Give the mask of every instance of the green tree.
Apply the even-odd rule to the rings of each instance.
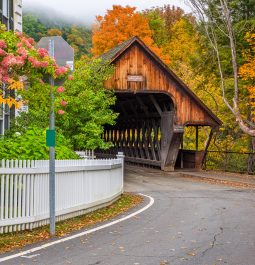
[[[40,21],[36,16],[30,15],[27,15],[23,16],[23,31],[29,36],[33,38],[36,42],[40,40],[40,38],[47,35],[47,27],[43,24]]]
[[[61,23],[57,24],[45,18],[42,20],[36,16],[29,14],[25,14],[23,17],[23,30],[27,35],[31,37],[38,42],[42,37],[47,36],[61,36],[74,48],[75,54],[75,59],[80,59],[84,55],[88,56],[91,52],[92,42],[92,31],[84,26],[78,26],[72,25],[68,23]]]
[[[64,135],[67,140],[68,138],[76,150],[81,149],[94,149],[98,147],[103,148],[109,147],[111,143],[105,143],[101,136],[104,130],[104,125],[113,124],[117,115],[111,110],[111,106],[115,104],[115,98],[113,92],[104,89],[104,81],[108,79],[113,73],[113,67],[106,62],[102,62],[99,60],[84,60],[76,61],[74,74],[63,84],[64,90],[60,97],[56,98],[55,105],[56,113],[56,126],[60,133]],[[49,101],[50,103],[48,84],[43,86],[39,83],[29,89],[22,92],[23,99],[27,100],[29,109],[28,113],[23,113],[17,118],[10,134],[12,135],[16,132],[24,133],[29,127],[44,128],[48,128],[48,116],[50,108]],[[64,110],[64,115],[59,114],[60,109]]]
[[[73,26],[70,28],[65,30],[64,35],[63,35],[66,40],[74,49],[75,53],[75,57],[76,59],[80,59],[83,55],[89,55],[92,45],[92,40],[91,36],[92,34],[90,30],[84,27],[78,26]]]
[[[150,27],[153,32],[153,38],[155,42],[158,46],[163,48],[169,40],[170,38],[170,34],[168,34],[168,32],[165,19],[164,18],[162,15],[161,10],[159,8],[155,8],[151,9],[148,9],[142,12],[148,18]]]
[[[108,79],[113,73],[113,68],[107,63],[97,59],[88,61],[82,60],[76,63],[76,69],[73,75],[73,80],[68,80],[65,84],[65,99],[68,103],[65,109],[65,114],[61,120],[59,120],[58,126],[63,129],[64,134],[72,143],[76,149],[94,149],[98,147],[102,148],[106,148],[110,146],[110,143],[105,143],[101,136],[104,130],[104,125],[110,124],[113,125],[117,116],[110,108],[115,102],[114,92],[104,89],[104,81]]]

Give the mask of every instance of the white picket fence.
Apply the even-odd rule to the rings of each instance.
[[[83,151],[75,151],[77,155],[79,155],[81,158],[86,159],[95,159],[96,157],[94,151],[95,150],[87,150]]]
[[[56,221],[62,220],[80,215],[97,208],[104,206],[120,196],[123,191],[123,157],[120,155],[118,159],[100,160],[95,159],[91,160],[84,159],[78,160],[60,160],[56,161]],[[45,160],[27,161],[10,161],[0,161],[0,233],[4,233],[35,228],[49,223],[49,161]]]

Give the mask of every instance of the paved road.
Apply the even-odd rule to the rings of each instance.
[[[127,171],[125,187],[126,191],[142,192],[153,197],[155,201],[153,206],[138,216],[90,235],[68,241],[34,253],[24,258],[20,257],[3,263],[8,265],[25,264],[45,264],[55,265],[62,264],[89,265],[177,265],[212,265],[216,264],[243,265],[255,265],[255,205],[254,190],[240,190],[222,186],[211,185],[204,183],[195,183],[189,180],[180,178],[150,169],[140,169],[129,167]],[[145,204],[149,202],[146,199]]]

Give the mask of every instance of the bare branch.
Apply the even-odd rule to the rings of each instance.
[[[255,130],[253,125],[244,120],[240,112],[239,103],[239,88],[238,71],[237,56],[236,47],[235,32],[233,26],[231,14],[228,4],[228,0],[220,0],[220,6],[215,8],[217,18],[210,8],[211,0],[188,0],[191,6],[197,15],[200,21],[205,28],[206,34],[213,49],[215,51],[221,83],[222,95],[224,102],[231,112],[234,114],[236,121],[243,132],[253,137],[255,136]],[[231,105],[226,97],[226,92],[225,81],[222,64],[216,32],[216,28],[223,34],[228,37],[231,55],[231,59],[232,63],[234,84],[233,91],[233,106]],[[217,20],[220,20],[225,30],[218,24]]]

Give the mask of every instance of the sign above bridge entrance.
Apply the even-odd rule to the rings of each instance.
[[[143,82],[144,81],[144,77],[141,75],[128,75],[127,77],[127,81],[130,82]]]

